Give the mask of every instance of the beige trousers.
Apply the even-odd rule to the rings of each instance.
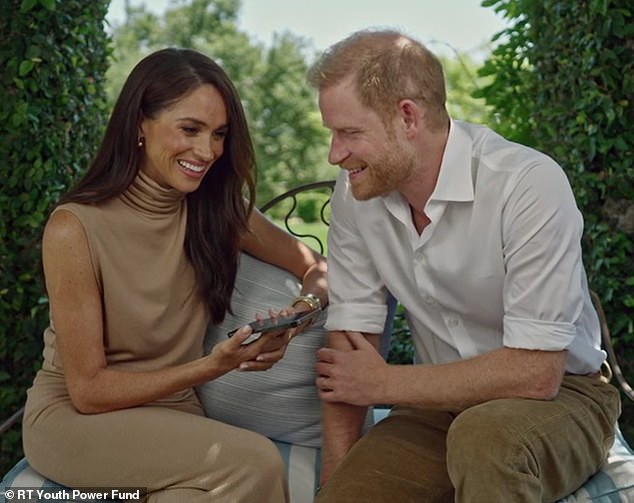
[[[468,409],[459,414],[404,408],[395,409],[387,418],[376,425],[353,447],[316,499],[315,503],[447,503],[453,501],[461,503],[522,503],[553,502],[576,490],[592,474],[598,470],[614,441],[614,426],[620,412],[619,391],[597,378],[578,376],[566,376],[556,399],[552,401],[517,399],[494,400]]]
[[[64,388],[56,380],[45,379],[40,383],[36,378],[35,387],[29,391],[23,429],[24,453],[33,468],[51,480],[69,487],[94,488],[141,488],[147,490],[147,503],[283,503],[289,501],[284,464],[276,446],[262,435],[206,418],[194,394],[187,394],[184,399],[158,405],[151,405],[92,415],[79,414],[72,406]]]

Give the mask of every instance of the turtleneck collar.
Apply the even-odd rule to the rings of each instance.
[[[125,192],[121,195],[121,199],[128,205],[143,212],[154,214],[171,214],[178,210],[185,198],[186,194],[180,192],[175,189],[162,187],[140,169],[136,177]]]

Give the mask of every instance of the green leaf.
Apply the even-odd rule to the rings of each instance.
[[[29,12],[36,5],[38,0],[23,0],[19,10],[23,13]]]
[[[22,61],[19,67],[19,77],[23,77],[30,73],[34,66],[34,62],[30,60],[25,60],[23,61]]]
[[[56,2],[55,0],[39,0],[40,4],[50,11],[54,11],[55,10]]]

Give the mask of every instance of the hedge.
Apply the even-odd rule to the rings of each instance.
[[[23,404],[27,387],[31,384],[35,370],[41,365],[42,333],[48,320],[47,304],[41,279],[40,250],[39,242],[42,228],[52,205],[80,171],[86,167],[95,150],[103,127],[106,113],[104,76],[110,56],[109,39],[103,27],[109,0],[0,0],[0,95],[0,196],[0,361],[0,419],[4,419]],[[17,427],[0,438],[0,472],[4,472],[21,455],[20,432]]]

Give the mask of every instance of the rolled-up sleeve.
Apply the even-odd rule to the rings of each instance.
[[[566,349],[573,342],[576,332],[574,324],[561,322],[557,323],[531,319],[524,319],[504,316],[504,342],[505,346],[525,349],[549,351],[558,351]],[[543,337],[546,333],[549,337]]]

